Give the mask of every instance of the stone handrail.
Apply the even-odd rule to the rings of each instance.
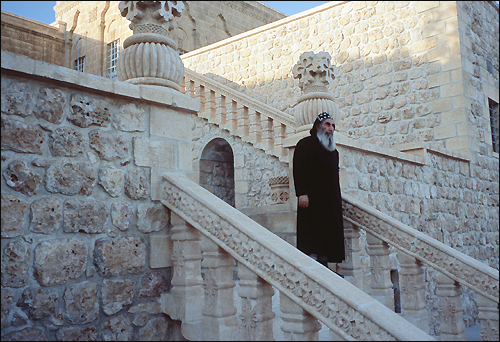
[[[200,116],[240,137],[244,141],[252,143],[256,147],[262,149],[266,152],[277,157],[282,161],[288,162],[287,155],[287,149],[283,147],[282,141],[287,134],[294,133],[296,125],[292,116],[280,111],[275,108],[251,98],[246,95],[196,72],[186,68],[184,78],[184,93],[192,97],[199,99],[201,104]],[[230,105],[232,101],[231,109],[226,114],[226,105]],[[222,102],[220,97],[225,98]]]
[[[435,269],[461,284],[465,285],[489,299],[499,303],[499,275],[497,270],[444,244],[430,237],[426,234],[418,231],[375,209],[343,193],[343,214],[345,219],[408,255]]]
[[[404,319],[382,304],[301,252],[280,238],[181,174],[171,173],[164,173],[159,185],[160,200],[167,207],[214,242],[243,265],[283,293],[301,307],[326,325],[334,332],[346,340],[434,340],[433,338]]]

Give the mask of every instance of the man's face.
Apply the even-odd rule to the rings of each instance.
[[[335,129],[335,125],[333,120],[331,119],[324,119],[326,120],[322,121],[320,127],[321,131],[329,135],[333,135],[333,133]]]

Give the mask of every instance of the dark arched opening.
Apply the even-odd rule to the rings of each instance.
[[[227,203],[234,207],[235,205],[234,167],[234,158],[232,150],[228,142],[220,138],[216,138],[208,143],[204,149],[200,161],[200,185]]]

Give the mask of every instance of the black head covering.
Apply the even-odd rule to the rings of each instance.
[[[311,136],[315,136],[317,135],[317,131],[316,126],[320,123],[326,119],[332,119],[333,121],[333,117],[327,112],[323,112],[319,114],[315,120],[312,128],[310,131]]]

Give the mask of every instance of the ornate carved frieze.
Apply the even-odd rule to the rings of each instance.
[[[296,302],[304,304],[310,312],[315,312],[322,317],[335,332],[348,339],[365,340],[395,340],[396,338],[340,298],[324,287],[314,279],[306,275],[298,269],[288,260],[283,259],[271,250],[256,241],[187,193],[165,176],[161,185],[162,203],[181,216],[194,227],[212,239],[222,248],[234,256],[238,256],[240,262],[246,262],[248,267],[258,275],[275,286]],[[252,326],[251,309],[247,305],[244,317],[248,326]]]
[[[362,228],[405,253],[436,269],[457,281],[493,300],[498,303],[499,299],[499,284],[498,271],[486,272],[481,269],[475,267],[470,264],[476,261],[471,258],[470,263],[465,262],[469,257],[451,249],[452,248],[426,236],[422,233],[400,223],[391,223],[392,218],[382,219],[382,213],[376,214],[369,212],[346,195],[343,195],[343,214],[345,219]]]

